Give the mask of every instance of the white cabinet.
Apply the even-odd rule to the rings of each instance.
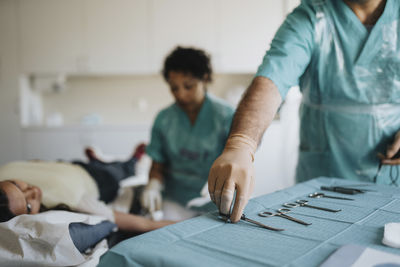
[[[217,45],[217,31],[216,27],[217,21],[217,11],[216,7],[218,1],[212,0],[204,0],[200,1],[196,0],[152,0],[152,29],[150,39],[152,54],[152,65],[155,72],[160,72],[165,57],[176,45],[189,46],[195,46],[204,49],[213,55],[216,51]]]
[[[99,73],[148,73],[150,69],[148,42],[149,22],[149,9],[150,1],[144,0],[116,0],[112,1],[106,0],[85,0],[86,9],[86,24],[87,28],[85,36],[85,42],[87,46],[88,63],[90,72]]]
[[[288,10],[297,0],[201,0],[71,0],[19,0],[18,9],[21,58],[21,72],[26,73],[56,73],[63,72],[75,74],[150,74],[159,73],[166,55],[177,45],[194,46],[204,49],[210,53],[215,71],[222,73],[254,73],[280,24]]]
[[[66,72],[75,72],[79,70],[79,66],[84,58],[82,52],[83,42],[82,22],[83,18],[82,3],[78,0],[70,0],[66,1],[60,0],[20,0],[18,9],[19,23],[21,63],[22,72],[28,73],[33,72],[43,73]]]
[[[254,73],[261,62],[263,57],[271,42],[276,31],[284,19],[285,8],[284,1],[268,0],[250,0],[246,1],[238,0],[220,0],[220,25],[219,34],[220,38],[219,47],[221,51],[217,69],[222,72],[229,72],[233,73],[242,72]]]

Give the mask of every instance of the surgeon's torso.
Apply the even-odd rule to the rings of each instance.
[[[400,11],[400,2],[395,0],[388,0],[383,13],[370,32],[361,22],[350,8],[341,0],[323,1],[319,0],[314,2],[323,4],[314,4],[317,19],[314,26],[315,46],[309,67],[301,79],[301,89],[310,102],[320,104],[377,104],[400,103]]]
[[[310,63],[300,80],[300,85],[303,95],[303,103],[301,108],[300,155],[297,176],[298,181],[322,175],[339,177],[349,179],[371,181],[377,170],[379,162],[376,153],[385,151],[387,145],[391,143],[395,133],[400,129],[400,1],[387,0],[384,12],[370,32],[360,21],[349,7],[341,0],[315,1],[316,20],[314,29],[315,44]],[[387,177],[383,177],[377,182],[387,183]]]

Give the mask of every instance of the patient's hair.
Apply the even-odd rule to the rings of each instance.
[[[162,73],[165,80],[168,81],[168,76],[170,71],[182,72],[186,74],[190,74],[196,78],[208,82],[212,82],[212,69],[209,55],[207,55],[205,51],[199,49],[191,48],[187,48],[178,46],[166,57],[163,68]]]
[[[7,196],[5,192],[1,189],[0,190],[0,222],[4,222],[9,220],[15,216],[11,211],[9,207],[9,201]]]
[[[17,215],[13,214],[9,207],[9,200],[5,192],[1,189],[0,190],[0,222],[5,222],[11,219]],[[61,203],[52,208],[48,208],[42,204],[41,204],[39,212],[42,212],[52,210],[56,210],[73,211],[68,205],[64,204]]]

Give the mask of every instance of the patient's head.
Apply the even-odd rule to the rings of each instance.
[[[41,190],[37,186],[33,186],[19,180],[9,180],[0,182],[0,221],[6,221],[10,219],[15,216],[23,214],[34,214],[39,213],[41,206],[42,194]]]

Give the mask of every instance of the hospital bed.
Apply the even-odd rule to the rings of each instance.
[[[105,231],[105,227],[99,228],[99,226],[105,219],[103,217],[64,211],[47,211],[47,212],[31,215],[22,215],[15,217],[7,222],[0,223],[0,266],[96,266],[100,256],[108,250],[107,240],[104,238],[92,248],[82,253],[78,249],[71,231],[68,231],[68,222],[81,223],[88,226],[83,229],[78,225],[74,229],[76,238],[83,234],[83,241],[86,234],[88,239],[94,235],[98,235],[99,230]],[[133,188],[147,183],[147,172],[148,159],[142,156],[141,163],[141,170],[136,169],[136,175],[126,178],[120,182],[120,189],[117,198],[112,202],[108,204],[113,210],[117,210],[123,212],[129,212],[130,210],[133,198]],[[112,230],[116,231],[115,226],[109,225],[103,236],[106,237]]]
[[[250,200],[245,210],[246,216],[269,226],[284,229],[284,231],[272,231],[244,221],[233,224],[222,221],[216,211],[127,240],[114,247],[101,257],[99,267],[114,266],[294,266],[319,266],[330,255],[341,246],[348,244],[354,244],[400,255],[399,249],[382,245],[383,230],[386,223],[400,221],[400,188],[321,177],[295,186]],[[291,208],[290,216],[312,224],[307,226],[277,216],[271,217],[259,217],[259,212],[270,211],[274,212],[279,209],[287,202],[295,203],[299,199],[307,200],[310,204],[340,211],[335,213],[306,207],[297,207]],[[353,198],[354,200],[347,200],[323,198],[308,198],[309,194],[319,191],[321,186],[332,186],[334,185],[353,185],[369,190],[364,193],[349,195],[323,191],[330,195]]]

